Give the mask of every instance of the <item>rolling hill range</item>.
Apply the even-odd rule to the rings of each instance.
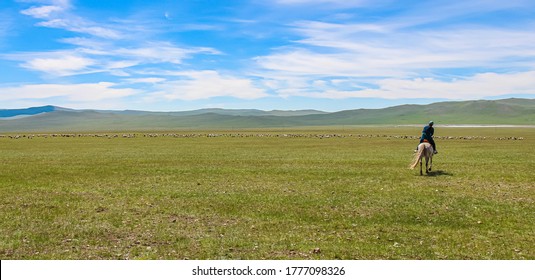
[[[0,109],[0,118],[20,117],[25,116],[29,116],[38,114],[42,113],[51,112],[56,110],[56,107],[48,105],[49,106],[35,107],[28,108],[22,109],[3,109],[5,110]]]
[[[376,125],[388,125],[421,124],[433,119],[438,124],[470,124],[535,125],[535,99],[516,99],[466,101],[458,102],[443,102],[426,105],[404,105],[380,109],[365,109],[349,110],[331,113],[313,110],[279,111],[206,109],[178,112],[153,112],[128,110],[124,111],[82,110],[76,110],[52,106],[47,106],[24,109],[18,109],[0,110],[0,132],[54,132],[103,131],[143,131],[186,129],[228,129],[251,128],[274,128],[308,126]]]

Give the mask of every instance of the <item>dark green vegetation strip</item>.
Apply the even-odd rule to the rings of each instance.
[[[395,135],[419,135],[420,128],[357,128],[350,130],[312,131],[302,130],[294,133],[315,135],[350,134],[354,137],[139,137],[119,137],[112,139],[100,137],[38,137],[30,139],[0,138],[0,259],[535,259],[535,187],[535,129],[486,128],[477,129],[439,128],[436,134],[456,136],[473,135],[473,139],[452,138],[437,142],[440,152],[434,159],[434,171],[428,176],[419,176],[418,170],[407,170],[418,141]],[[355,137],[355,135],[388,135],[392,137]],[[501,141],[514,136],[523,141]],[[267,133],[289,134],[291,130]],[[205,132],[218,134],[239,133],[235,132]]]

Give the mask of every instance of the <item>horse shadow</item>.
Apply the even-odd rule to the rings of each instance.
[[[435,177],[438,176],[453,176],[453,174],[452,173],[441,170],[433,170],[435,171],[431,171],[427,173],[427,176]]]

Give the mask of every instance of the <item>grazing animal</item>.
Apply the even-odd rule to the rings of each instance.
[[[417,151],[414,157],[412,164],[410,165],[410,169],[414,169],[420,162],[420,175],[423,175],[422,169],[422,165],[423,163],[422,158],[425,157],[426,169],[426,173],[430,172],[432,168],[432,159],[434,152],[434,150],[431,144],[427,142],[424,142],[420,144],[419,143]]]

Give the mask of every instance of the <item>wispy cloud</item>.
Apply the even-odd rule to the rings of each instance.
[[[535,71],[502,74],[496,73],[482,73],[461,79],[445,80],[439,80],[431,78],[421,78],[408,80],[394,79],[387,79],[379,82],[380,89],[370,89],[362,91],[362,95],[371,95],[389,99],[395,99],[401,96],[407,98],[444,98],[464,100],[469,99],[477,99],[504,95],[509,94],[532,94],[535,87]]]
[[[60,76],[69,75],[73,73],[79,73],[86,70],[91,66],[95,64],[94,60],[75,55],[69,54],[67,55],[62,55],[61,57],[53,58],[36,58],[32,59],[27,62],[22,64],[23,67],[28,68],[32,70],[40,71],[49,74],[56,75]]]
[[[9,31],[13,24],[11,17],[6,13],[1,11],[0,12],[0,43],[2,43],[3,39],[7,36]]]
[[[157,77],[149,77],[145,78],[133,78],[123,79],[123,81],[127,83],[131,83],[135,84],[137,83],[156,84],[161,83],[166,81],[166,79],[165,78]]]
[[[139,59],[149,62],[166,62],[178,64],[182,63],[183,60],[195,54],[205,54],[218,55],[222,53],[212,48],[204,47],[179,48],[168,42],[148,42],[145,46],[137,48],[121,48],[108,52],[111,54]]]
[[[148,42],[141,46],[137,47],[117,47],[112,43],[99,43],[95,41],[76,38],[68,41],[81,45],[87,42],[93,42],[88,44],[74,48],[70,50],[42,52],[25,52],[9,54],[5,54],[1,56],[5,59],[20,61],[22,67],[48,75],[57,76],[70,76],[98,72],[121,73],[120,76],[126,76],[130,74],[123,72],[116,72],[120,69],[124,70],[136,66],[142,67],[143,66],[152,67],[156,64],[166,63],[180,65],[185,60],[197,54],[203,54],[216,55],[221,53],[217,50],[203,47],[179,48],[168,42]]]
[[[358,7],[367,6],[378,2],[379,1],[363,0],[354,0],[350,1],[344,0],[275,0],[275,3],[282,5],[305,6],[317,5],[321,5],[332,8],[334,7],[338,8],[347,7]],[[385,2],[384,0],[381,2]]]
[[[466,24],[438,24],[432,28],[415,29],[414,27],[424,23],[439,22],[449,17],[456,17],[507,9],[530,4],[525,1],[511,1],[478,8],[472,4],[451,4],[446,2],[438,3],[436,13],[440,13],[442,6],[445,11],[439,18],[422,12],[416,12],[418,16],[405,13],[379,20],[351,22],[297,21],[291,25],[295,34],[301,37],[285,47],[274,49],[271,54],[255,57],[259,73],[270,80],[271,89],[281,96],[303,96],[317,98],[332,98],[369,97],[391,99],[414,98],[441,98],[468,99],[504,95],[508,93],[529,93],[533,83],[522,80],[532,78],[535,67],[535,35],[532,31],[535,26],[533,22],[528,22],[523,25],[505,26]],[[456,79],[456,71],[465,73]]]
[[[535,71],[503,74],[491,73],[482,73],[460,79],[442,80],[431,78],[398,79],[392,78],[373,81],[374,86],[357,81],[351,80],[324,79],[304,82],[299,86],[278,88],[278,93],[285,97],[295,96],[332,99],[363,98],[400,99],[400,98],[411,99],[419,98],[426,99],[442,99],[465,100],[497,97],[510,94],[525,95],[533,94],[533,88],[535,88]],[[340,82],[347,84],[341,87]]]
[[[166,41],[152,40],[142,40],[137,36],[131,35],[143,33],[144,38],[151,38],[151,33],[158,34],[157,29],[163,27],[158,24],[153,26],[149,23],[141,28],[141,23],[131,24],[133,20],[123,19],[100,19],[96,21],[78,16],[75,9],[70,1],[64,0],[37,1],[27,1],[38,5],[22,10],[21,14],[40,20],[35,26],[60,29],[71,32],[78,33],[75,37],[60,38],[58,42],[66,44],[69,49],[35,52],[20,52],[3,54],[2,57],[9,60],[21,61],[20,66],[34,71],[38,71],[48,76],[68,76],[92,73],[101,73],[106,72],[114,76],[131,76],[126,68],[139,67],[150,64],[153,68],[156,64],[181,64],[187,59],[199,54],[220,55],[221,51],[208,47],[187,46],[179,47],[174,43]]]
[[[79,33],[86,34],[98,37],[110,39],[119,39],[125,37],[125,35],[119,31],[115,30],[111,28],[99,26],[92,22],[85,20],[81,18],[58,18],[38,23],[37,25],[40,26],[52,28],[57,28]]]
[[[189,71],[170,73],[167,74],[179,77],[180,79],[170,80],[155,87],[161,91],[157,94],[169,100],[189,100],[206,99],[223,96],[244,99],[254,99],[266,97],[267,93],[260,87],[254,84],[252,79],[221,74],[216,71]]]
[[[65,10],[65,8],[60,6],[47,5],[45,6],[34,7],[21,11],[22,14],[34,17],[35,18],[42,19],[46,19],[50,18],[53,13],[58,13]]]
[[[117,84],[105,82],[98,83],[68,84],[42,84],[24,85],[16,87],[6,87],[0,88],[1,95],[0,96],[0,101],[9,101],[23,99],[38,100],[51,98],[62,97],[69,101],[81,102],[90,101],[101,101],[111,99],[115,99],[133,95],[139,92],[138,90],[127,88],[119,88]]]
[[[395,17],[387,19],[384,22],[399,29],[425,25],[435,23],[446,23],[455,22],[455,20],[470,19],[476,18],[479,16],[484,16],[490,13],[505,12],[525,9],[529,10],[535,8],[535,2],[528,0],[512,0],[508,1],[494,0],[477,0],[465,1],[432,0],[426,1],[411,2],[411,9],[405,9]],[[504,25],[504,22],[497,21],[498,25]],[[406,3],[400,3],[401,6]]]
[[[288,72],[294,72],[293,68],[302,73],[308,73],[303,69],[310,68],[311,64],[315,65],[314,72],[324,71],[324,75],[343,75],[349,71],[355,75],[372,76],[378,76],[378,71],[384,71],[384,75],[388,76],[392,72],[397,74],[401,72],[411,74],[416,70],[431,69],[469,67],[490,67],[505,59],[512,57],[522,58],[529,65],[535,58],[535,52],[531,46],[535,43],[535,34],[531,31],[534,26],[527,26],[522,29],[509,30],[509,29],[486,27],[461,27],[409,32],[395,29],[391,32],[382,32],[387,29],[377,25],[356,26],[352,24],[327,24],[319,22],[298,22],[295,30],[306,37],[297,41],[301,46],[288,50],[280,51],[269,56],[256,58],[264,68],[282,70],[287,67]]]
[[[38,22],[37,26],[62,29],[70,31],[104,38],[117,39],[125,36],[120,32],[108,27],[102,26],[94,22],[75,15],[70,10],[71,6],[70,1],[64,0],[66,1],[49,1],[51,5],[35,6],[21,11],[21,13],[43,21]]]
[[[526,0],[425,1],[357,0],[299,0],[251,1],[237,7],[234,3],[218,3],[208,9],[197,1],[173,5],[158,3],[128,4],[133,13],[106,8],[105,14],[99,8],[79,1],[57,0],[17,0],[15,17],[23,17],[32,21],[29,26],[21,27],[20,38],[26,38],[22,31],[43,32],[43,36],[50,36],[44,48],[20,45],[2,52],[0,60],[17,70],[21,78],[28,70],[38,73],[36,80],[17,87],[0,85],[2,100],[15,100],[13,96],[19,94],[19,100],[42,100],[48,98],[62,98],[71,102],[95,102],[99,100],[150,101],[154,104],[171,104],[223,98],[250,100],[281,99],[294,96],[324,99],[377,98],[393,100],[410,98],[469,99],[510,94],[532,93],[535,68],[535,22],[523,12],[535,8],[535,2]],[[13,21],[0,17],[0,36],[7,33]],[[92,100],[89,92],[96,93]]]

